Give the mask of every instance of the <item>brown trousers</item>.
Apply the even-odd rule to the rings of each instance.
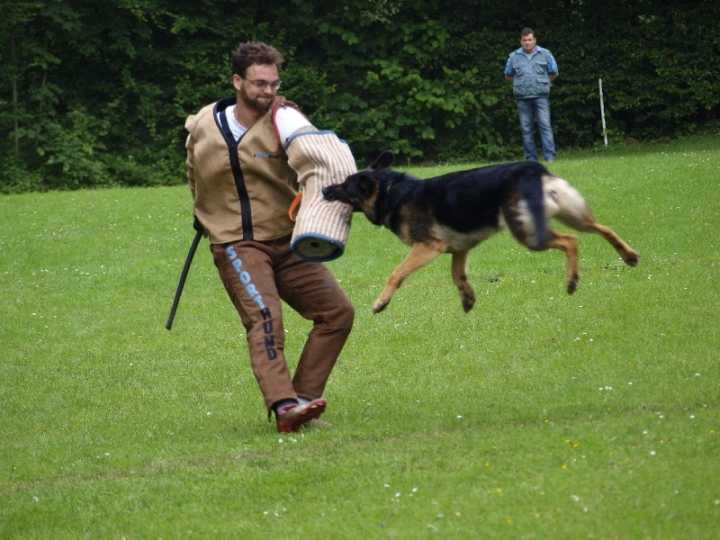
[[[332,274],[323,264],[303,261],[291,251],[289,246],[290,236],[273,242],[239,241],[221,245],[210,245],[214,261],[226,290],[238,312],[246,332],[252,368],[268,408],[278,401],[298,398],[315,399],[321,397],[331,372],[351,330],[354,319],[354,307]],[[292,377],[284,355],[285,341],[281,300],[314,324],[300,356],[294,376]]]

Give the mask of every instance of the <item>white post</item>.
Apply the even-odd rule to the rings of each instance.
[[[604,139],[604,144],[606,148],[608,145],[605,117],[604,108],[603,92],[602,87],[602,79],[600,78],[598,79],[599,89],[599,93],[601,110],[602,130],[603,135]]]

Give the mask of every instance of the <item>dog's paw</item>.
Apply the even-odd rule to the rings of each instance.
[[[472,310],[475,304],[476,300],[474,294],[472,295],[464,295],[461,300],[463,309],[465,313],[467,313]]]
[[[634,267],[638,265],[640,260],[640,257],[638,253],[634,251],[630,252],[630,253],[623,257],[626,264],[632,267]]]
[[[573,278],[569,279],[567,283],[566,288],[568,294],[572,294],[577,290],[579,283],[579,276],[575,275]]]
[[[381,312],[388,306],[389,302],[390,301],[384,301],[380,299],[379,299],[374,302],[373,307],[373,313],[376,314]]]

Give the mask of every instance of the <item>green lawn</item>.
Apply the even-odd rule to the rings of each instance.
[[[561,252],[530,253],[505,234],[492,238],[471,254],[469,277],[479,299],[473,311],[465,315],[450,277],[450,256],[441,257],[408,279],[386,311],[374,316],[370,310],[387,277],[409,249],[356,214],[345,255],[329,265],[357,306],[356,326],[327,388],[329,428],[280,436],[268,422],[260,394],[251,372],[241,325],[215,273],[205,239],[197,252],[172,331],[164,326],[192,235],[189,194],[185,186],[0,196],[0,303],[3,315],[0,325],[0,539],[26,539],[329,538],[718,539],[720,533],[720,137],[704,137],[669,144],[563,156],[551,169],[582,190],[600,222],[610,226],[641,254],[641,265],[629,269],[599,236],[580,237],[580,289],[571,297],[564,292],[565,260]],[[297,358],[310,324],[287,311],[288,358]],[[450,171],[449,166],[407,169],[422,178]]]

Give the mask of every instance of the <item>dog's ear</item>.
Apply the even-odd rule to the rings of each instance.
[[[371,166],[370,168],[375,171],[379,171],[390,167],[394,159],[394,155],[392,151],[388,150],[380,154],[380,155]]]

